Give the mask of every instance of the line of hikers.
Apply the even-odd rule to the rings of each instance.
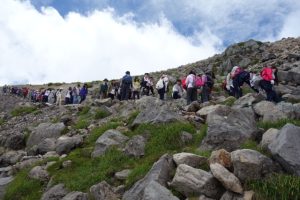
[[[40,90],[32,89],[27,88],[29,87],[25,87],[9,86],[5,85],[2,89],[4,95],[10,94],[19,96],[31,100],[32,102],[36,102],[54,104],[59,106],[62,105],[63,97],[64,95],[64,103],[65,105],[70,104],[79,104],[83,102],[86,98],[88,91],[87,84],[85,84],[81,88],[79,83],[78,85],[73,87],[69,87],[67,91],[63,91],[63,89],[61,88],[56,90],[51,88],[45,89],[38,89]]]
[[[101,99],[110,98],[113,100],[115,98],[119,99],[120,101],[132,99],[134,100],[139,98],[144,95],[148,96],[150,95],[155,96],[155,88],[160,99],[164,100],[166,95],[165,94],[169,92],[169,79],[166,74],[162,74],[156,84],[154,84],[154,79],[146,72],[142,78],[138,77],[132,77],[129,71],[128,70],[119,82],[114,80],[110,82],[106,79],[100,84],[99,96]],[[251,71],[249,72],[238,66],[233,67],[231,71],[227,75],[221,87],[231,96],[239,98],[243,95],[241,87],[244,83],[248,84],[255,92],[265,91],[267,96],[267,101],[279,102],[280,100],[273,88],[273,84],[278,84],[277,73],[277,68],[266,65],[262,70],[260,74],[258,75]],[[69,87],[67,91],[63,91],[62,88],[54,90],[55,89],[36,90],[25,87],[22,88],[3,86],[3,93],[5,94],[9,93],[18,95],[25,98],[29,97],[33,102],[41,102],[59,105],[61,106],[64,94],[64,104],[80,104],[85,100],[88,93],[88,88],[86,83],[81,88],[79,83],[77,86]],[[172,88],[172,98],[175,99],[183,98],[186,94],[187,105],[194,101],[200,101],[203,103],[210,100],[215,78],[214,74],[210,72],[205,73],[201,71],[197,73],[192,69],[187,76],[176,80],[176,82]]]
[[[252,71],[249,72],[238,66],[233,67],[231,71],[227,75],[225,80],[223,83],[223,89],[231,96],[233,96],[237,98],[237,99],[243,96],[242,90],[241,87],[244,83],[248,84],[254,91],[258,93],[262,90],[265,91],[267,98],[266,100],[269,101],[276,102],[276,103],[280,101],[279,97],[276,93],[274,89],[273,85],[278,85],[277,68],[273,66],[267,65],[262,69],[262,70],[259,75],[258,75]]]

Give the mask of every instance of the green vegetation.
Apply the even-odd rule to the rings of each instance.
[[[49,86],[47,87],[56,86],[61,86],[66,83],[57,83],[59,82],[55,83],[49,82],[51,83],[46,84]]]
[[[87,120],[81,119],[78,121],[77,122],[74,127],[76,129],[85,129],[89,126],[89,122]]]
[[[231,96],[229,97],[225,100],[225,101],[221,103],[223,105],[230,106],[230,107],[235,103],[236,99],[237,98]]]
[[[2,118],[0,118],[0,126],[2,126],[5,122],[6,121]]]
[[[129,187],[135,182],[147,173],[155,161],[159,160],[159,157],[166,153],[175,153],[181,151],[185,145],[180,138],[181,131],[186,131],[190,133],[195,133],[195,129],[192,125],[178,122],[169,124],[159,125],[153,125],[145,124],[138,126],[135,130],[127,132],[126,135],[131,136],[144,133],[148,133],[150,138],[145,149],[145,156],[140,159],[128,157],[118,150],[114,148],[110,149],[106,154],[98,158],[91,159],[91,155],[97,138],[107,130],[118,127],[122,122],[112,122],[100,127],[94,129],[82,148],[79,148],[72,152],[64,160],[72,160],[72,167],[66,169],[61,167],[63,160],[52,166],[49,171],[54,177],[54,181],[63,183],[71,190],[87,191],[88,188],[97,183],[103,180],[105,180],[112,184],[112,178],[114,173],[120,170],[127,169],[134,169],[126,181],[126,186]],[[201,139],[204,136],[196,136],[197,140]],[[194,143],[190,146],[197,146]],[[83,180],[82,177],[86,177]]]
[[[128,122],[126,123],[131,125],[136,118],[140,112],[138,111],[134,111],[136,112],[132,112],[129,116],[127,121]]]
[[[88,106],[86,106],[82,108],[78,113],[79,116],[83,116],[89,113],[89,112],[91,108]]]
[[[293,200],[300,199],[300,177],[288,175],[280,174],[276,174],[265,180],[262,180],[250,181],[246,184],[246,188],[255,191],[255,199],[260,200]]]
[[[44,187],[43,183],[37,180],[30,179],[27,175],[29,171],[28,168],[27,170],[23,170],[16,175],[14,179],[9,185],[5,194],[4,199],[5,200],[10,200],[14,199],[23,200],[38,200],[40,199],[43,192],[43,187]]]
[[[15,117],[16,116],[20,116],[35,112],[36,110],[37,112],[37,108],[32,106],[25,106],[23,107],[18,107],[14,109],[11,113],[11,115]]]
[[[274,128],[279,129],[281,128],[288,123],[295,124],[293,125],[300,126],[300,120],[284,119],[280,119],[282,120],[279,120],[275,122],[263,122],[261,120],[258,124],[259,129],[260,128],[264,128],[262,129],[267,130],[270,128]]]
[[[97,120],[105,118],[109,116],[110,114],[110,113],[100,108],[100,109],[97,110],[94,116],[94,119]]]
[[[271,156],[270,153],[261,148],[256,142],[257,141],[252,140],[248,139],[250,140],[246,140],[241,146],[242,149],[249,149],[257,151],[264,155],[269,157]]]

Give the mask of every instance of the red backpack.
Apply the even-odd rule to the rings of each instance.
[[[261,76],[263,80],[269,81],[273,80],[273,72],[271,68],[265,67],[261,72]]]
[[[195,81],[195,85],[196,87],[200,87],[204,85],[204,83],[202,79],[202,77],[197,76]]]
[[[186,77],[181,80],[182,86],[186,91],[187,88],[186,81]]]

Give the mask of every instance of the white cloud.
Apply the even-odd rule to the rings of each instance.
[[[159,23],[145,24],[137,24],[128,17],[118,17],[112,10],[96,11],[87,16],[83,16],[77,13],[70,13],[64,18],[53,8],[44,8],[40,14],[28,1],[2,0],[0,10],[0,84],[26,81],[33,83],[84,81],[98,80],[106,77],[111,78],[117,78],[123,75],[126,70],[130,70],[134,74],[140,74],[172,67],[202,59],[212,55],[217,52],[215,46],[220,45],[220,40],[207,29],[191,38],[184,37],[176,32],[169,21],[163,17]],[[197,37],[201,44],[196,46],[193,42]]]

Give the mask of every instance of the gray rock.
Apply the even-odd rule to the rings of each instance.
[[[135,135],[137,136],[133,136],[132,139],[129,140],[126,145],[124,151],[127,156],[140,157],[144,156],[145,152],[146,140],[143,136],[139,135]]]
[[[67,194],[67,195],[62,198],[62,200],[88,200],[88,196],[87,193],[78,192],[74,191],[75,192],[71,192]]]
[[[219,105],[220,104],[216,105],[212,105],[201,108],[196,114],[199,116],[203,116],[205,117],[209,114],[215,111],[220,108],[225,108],[227,107],[223,105]]]
[[[243,193],[243,189],[241,184],[239,180],[235,175],[230,172],[224,167],[221,165],[217,163],[213,164],[211,164],[210,167],[212,173],[215,178],[221,182],[224,187],[228,190],[232,191],[236,193],[242,194]]]
[[[98,184],[91,187],[90,189],[90,193],[92,197],[96,200],[118,200],[119,198],[119,196],[118,195],[114,193],[113,187],[108,184],[107,182],[103,181],[102,182]]]
[[[200,147],[201,150],[214,150],[222,148],[229,151],[239,149],[241,144],[243,144],[246,140],[250,139],[255,138],[258,131],[256,124],[255,116],[251,108],[236,109],[225,106],[226,107],[218,107],[215,111],[208,114],[207,119],[208,128],[206,137],[203,140]]]
[[[193,140],[193,135],[190,133],[183,131],[180,133],[180,138],[183,144],[188,144],[192,142]]]
[[[98,157],[104,154],[110,147],[114,146],[118,148],[122,148],[124,145],[124,144],[128,139],[128,137],[123,135],[123,134],[116,130],[108,130],[97,139],[94,152],[92,153],[92,157]]]
[[[207,158],[205,157],[200,156],[190,153],[178,153],[173,155],[173,159],[177,166],[181,165],[179,164],[184,164],[188,165],[192,167],[198,167],[207,162]]]
[[[182,116],[178,114],[177,107],[176,109],[171,106],[166,102],[164,102],[154,97],[144,97],[136,101],[136,104],[140,111],[141,111],[138,115],[134,121],[132,125],[134,126],[145,123],[153,124],[164,123],[172,122],[177,121],[182,121],[184,120]]]
[[[132,170],[126,169],[127,170],[123,170],[119,172],[117,172],[115,173],[115,177],[119,180],[126,180],[129,175],[130,174]]]
[[[273,140],[271,144],[268,146],[275,160],[281,164],[285,170],[296,175],[300,176],[300,145],[299,147],[300,141],[300,127],[290,124],[286,124],[279,132],[277,137]]]
[[[63,184],[59,184],[57,185],[56,185],[52,187],[47,191],[43,194],[41,200],[60,200],[68,193],[64,187],[64,185]]]
[[[271,144],[278,135],[279,131],[278,129],[271,128],[269,129],[263,134],[262,139],[260,145],[263,149],[267,150],[269,145],[270,144]]]
[[[38,180],[45,182],[49,180],[49,175],[47,171],[40,166],[35,166],[35,167],[31,169],[28,175],[30,178]]]
[[[238,150],[231,152],[231,157],[234,169],[234,174],[238,177],[241,182],[245,182],[247,180],[257,180],[265,177],[273,172],[277,170],[276,166],[271,159],[267,157],[256,151],[248,149],[244,149],[242,150]]]
[[[13,166],[14,170],[18,171],[26,168],[31,166],[40,161],[42,161],[42,158],[38,156],[31,156],[33,157],[29,157],[25,159],[23,157],[21,161],[17,163]]]
[[[151,181],[147,187],[145,188],[144,193],[142,200],[180,200],[172,194],[169,190],[155,181]]]
[[[0,165],[1,167],[5,167],[7,166],[16,164],[17,162],[21,160],[22,157],[26,156],[26,152],[25,152],[21,150],[17,151],[10,151],[6,152],[0,156]]]
[[[0,199],[2,199],[4,197],[6,188],[11,181],[13,181],[13,177],[11,176],[9,177],[0,178]]]
[[[0,178],[4,177],[8,177],[13,175],[13,170],[12,166],[7,166],[9,167],[4,167],[0,168]]]
[[[235,108],[240,108],[249,107],[253,105],[253,104],[261,101],[265,99],[264,98],[262,95],[251,93],[249,93],[240,98],[235,101],[232,107]]]
[[[40,123],[33,131],[30,135],[27,141],[27,147],[31,147],[35,145],[37,145],[43,140],[47,138],[56,138],[56,139],[61,136],[62,131],[65,129],[65,125],[62,123],[54,123],[56,124],[48,123]]]
[[[197,112],[201,107],[200,103],[197,102],[199,101],[195,101],[193,102],[187,106],[185,108],[186,111],[189,112]]]
[[[122,199],[125,200],[137,200],[141,199],[144,195],[144,191],[152,181],[155,181],[161,185],[165,187],[167,186],[167,182],[171,180],[171,174],[175,167],[173,161],[172,156],[165,154],[155,163],[154,163],[152,167],[145,177],[134,184],[129,190],[125,192]]]
[[[47,138],[45,139],[37,145],[37,152],[38,154],[42,154],[42,155],[47,153],[48,152],[53,151],[55,150],[56,140],[55,138]]]
[[[259,116],[263,116],[267,113],[276,108],[274,107],[276,106],[273,102],[267,101],[262,101],[254,105],[253,110],[254,108],[255,113],[259,115]]]
[[[15,150],[19,150],[24,148],[26,145],[25,139],[25,135],[22,133],[15,133],[13,134],[7,135],[4,146],[11,149]]]
[[[80,135],[76,135],[72,137],[64,136],[62,136],[57,139],[56,150],[56,151],[59,155],[66,154],[70,152],[77,147],[79,147],[83,142],[83,137]]]
[[[213,176],[213,175],[207,172],[200,169],[193,168],[187,165],[183,164],[182,164],[177,167],[176,173],[170,185],[172,187],[177,191],[181,193],[187,197],[200,195],[203,194],[208,197],[215,198],[220,198],[221,195],[223,191],[218,182]]]

